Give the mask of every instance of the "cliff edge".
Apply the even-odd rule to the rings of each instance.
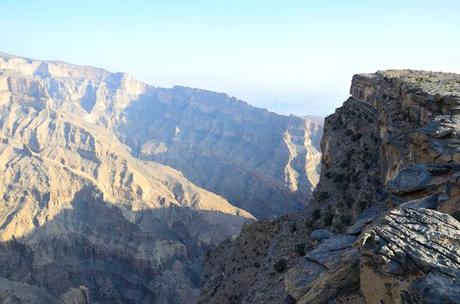
[[[312,200],[305,211],[284,216],[276,220],[255,223],[246,226],[235,240],[225,242],[208,255],[202,282],[200,303],[458,303],[460,291],[460,233],[458,220],[460,216],[460,76],[455,74],[405,70],[392,70],[353,76],[350,98],[333,114],[326,118],[321,146],[322,151],[321,176]]]

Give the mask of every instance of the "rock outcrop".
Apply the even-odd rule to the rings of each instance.
[[[334,236],[325,240],[305,255],[301,263],[294,266],[287,272],[284,278],[285,288],[288,294],[299,303],[325,303],[332,297],[336,296],[339,291],[329,287],[332,286],[339,286],[344,289],[354,286],[358,280],[359,276],[358,272],[359,256],[357,250],[352,246],[357,237],[342,234]]]
[[[209,289],[212,279],[204,277],[201,298],[203,303],[396,303],[457,303],[460,292],[458,277],[459,233],[457,220],[460,216],[460,75],[407,70],[403,71],[383,71],[371,74],[353,76],[350,98],[333,114],[326,118],[322,143],[322,162],[321,177],[312,199],[304,212],[294,213],[264,224],[273,227],[269,233],[254,232],[261,223],[250,224],[253,228],[243,230],[236,240],[268,239],[267,250],[258,260],[260,267],[256,270],[242,270],[237,275],[224,272],[226,279]],[[212,253],[225,251],[237,256],[249,246],[236,247],[237,241],[224,243],[209,255],[204,274],[214,273],[216,268],[226,264],[228,258],[216,258]],[[224,294],[240,294],[239,300],[225,298]]]
[[[359,247],[362,254],[361,263],[361,288],[367,303],[460,303],[460,223],[448,215],[433,210],[408,208],[392,210],[376,221],[360,236]]]

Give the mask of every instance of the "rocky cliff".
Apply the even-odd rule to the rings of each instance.
[[[286,210],[297,210],[304,206],[318,177],[320,125],[306,119],[282,116],[252,107],[226,95],[185,88],[161,89],[141,83],[124,74],[57,62],[38,61],[2,54],[0,60],[0,216],[0,303],[191,303],[197,298],[203,256],[207,250],[238,233],[243,223],[254,220],[254,215],[272,217]],[[265,199],[274,196],[273,204]],[[242,206],[252,213],[234,205]]]
[[[373,74],[357,75],[353,78],[350,98],[325,121],[324,134],[321,145],[323,154],[321,176],[313,198],[305,211],[284,216],[276,220],[255,223],[245,227],[235,240],[225,242],[209,254],[202,280],[201,303],[458,303],[460,299],[460,233],[458,220],[460,216],[460,75],[417,71],[383,71]],[[243,261],[235,267],[235,261]]]

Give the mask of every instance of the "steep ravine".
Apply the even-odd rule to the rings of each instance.
[[[237,238],[225,242],[208,254],[202,282],[200,303],[356,303],[379,304],[402,303],[460,303],[460,217],[460,75],[443,73],[404,70],[400,71],[387,71],[353,76],[351,97],[325,121],[322,143],[322,165],[321,176],[312,200],[305,211],[284,216],[276,220],[253,223],[245,226]]]

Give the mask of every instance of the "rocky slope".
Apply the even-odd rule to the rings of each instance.
[[[306,119],[282,116],[252,107],[226,95],[185,88],[162,89],[149,86],[120,73],[114,74],[100,69],[72,65],[60,62],[45,62],[0,54],[0,166],[2,173],[0,180],[0,262],[0,303],[191,303],[197,298],[199,280],[204,252],[238,233],[243,223],[255,220],[252,214],[234,205],[240,205],[261,217],[272,217],[285,210],[299,210],[310,195],[318,174],[320,125]],[[273,204],[265,198],[270,196],[274,197]]]
[[[174,87],[170,89],[156,88],[137,81],[126,74],[109,72],[89,67],[79,67],[59,62],[43,62],[4,55],[0,61],[0,69],[9,70],[10,78],[4,77],[2,83],[4,94],[13,94],[12,90],[21,91],[29,79],[33,79],[35,84],[29,90],[40,90],[49,97],[49,104],[56,110],[72,113],[85,121],[111,131],[123,143],[129,146],[131,154],[137,158],[161,163],[180,170],[186,178],[201,187],[225,197],[233,204],[246,210],[258,218],[273,217],[291,211],[297,211],[303,208],[310,197],[319,178],[320,144],[322,133],[322,123],[316,119],[284,116],[253,107],[228,95],[196,89]]]
[[[357,75],[353,78],[350,98],[333,114],[326,119],[321,147],[323,152],[321,176],[313,198],[305,211],[284,216],[276,220],[255,223],[243,228],[241,234],[233,241],[227,241],[209,254],[203,275],[200,303],[330,303],[459,303],[460,233],[458,220],[460,216],[460,75],[417,71],[383,71],[373,74]],[[242,257],[247,259],[240,268],[229,267]]]

